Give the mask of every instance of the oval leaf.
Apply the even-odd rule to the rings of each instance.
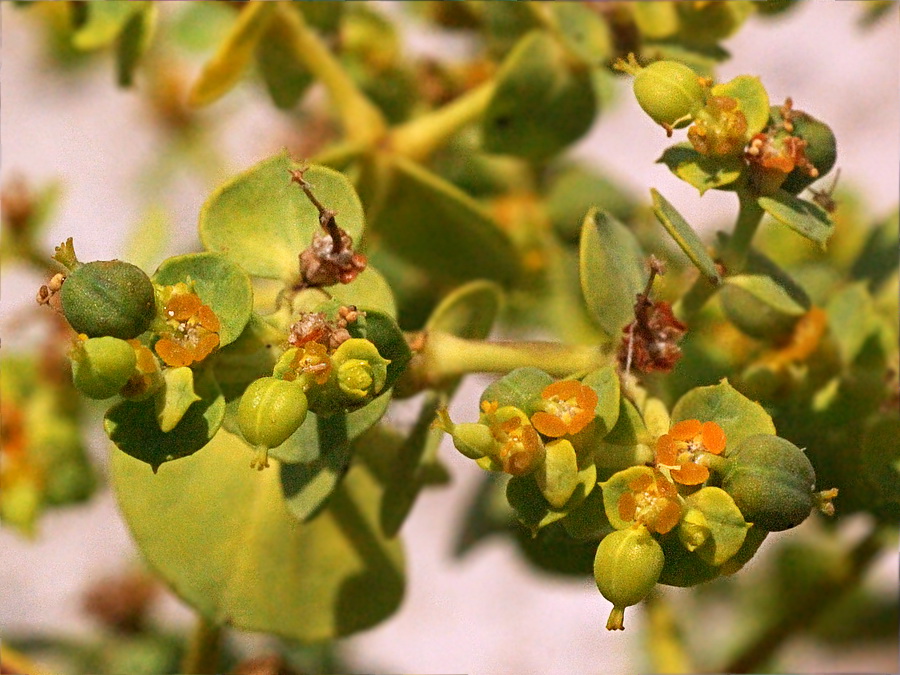
[[[298,277],[298,255],[309,246],[315,232],[320,229],[318,212],[299,187],[291,183],[289,170],[302,168],[283,152],[258,164],[228,181],[210,196],[201,210],[199,228],[201,241],[208,250],[221,252],[253,276],[286,280]],[[313,193],[322,204],[335,211],[337,224],[358,243],[365,223],[361,204],[353,187],[345,176],[327,167],[313,166],[306,169],[305,178],[312,186]]]
[[[708,529],[708,537],[704,543],[693,552],[709,565],[718,566],[732,557],[742,548],[749,527],[740,511],[728,493],[717,487],[705,487],[685,499],[685,514],[689,514],[694,509],[701,513]]]
[[[620,382],[615,369],[611,366],[606,366],[590,373],[583,378],[582,382],[593,389],[598,394],[598,400],[595,410],[595,418],[597,425],[594,438],[599,439],[607,435],[616,425],[620,412]]]
[[[116,452],[112,459],[112,476],[118,502],[144,558],[183,600],[212,622],[307,642],[333,639],[368,628],[396,611],[403,594],[403,563],[400,543],[387,541],[378,529],[378,508],[384,491],[364,462],[355,463],[321,515],[309,524],[300,524],[285,508],[278,471],[251,472],[242,442],[223,431],[203,453],[169,466],[156,477],[132,457]]]
[[[705,155],[697,151],[688,142],[667,148],[657,162],[664,164],[679,178],[697,189],[702,196],[707,190],[721,188],[732,185],[740,176],[745,167],[743,159],[737,155],[721,156]]]
[[[85,20],[73,35],[73,43],[76,48],[82,50],[93,50],[109,45],[117,38],[131,18],[137,13],[145,10],[150,3],[142,0],[106,0],[102,2],[93,2],[85,5],[87,15]]]
[[[547,373],[537,368],[531,367],[522,367],[514,370],[494,382],[485,389],[481,397],[480,402],[496,402],[499,407],[510,406],[516,407],[530,415],[534,412],[533,404],[540,400],[543,389],[553,383],[554,379]]]
[[[633,309],[636,297],[643,289],[647,279],[647,273],[644,267],[644,254],[637,240],[629,230],[605,211],[592,209],[585,218],[582,228],[580,247],[580,274],[582,291],[589,311],[599,326],[607,336],[614,339],[620,336],[623,328],[633,320]]]
[[[791,228],[799,234],[823,247],[834,230],[834,223],[825,211],[815,204],[801,199],[782,190],[780,190],[773,195],[758,198],[759,205],[778,222]]]

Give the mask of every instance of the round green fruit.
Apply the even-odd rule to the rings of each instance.
[[[780,187],[791,194],[797,194],[814,182],[828,173],[835,165],[837,156],[836,147],[836,140],[833,132],[828,125],[803,112],[798,111],[792,114],[791,120],[793,127],[792,135],[801,138],[807,142],[804,152],[807,158],[818,171],[818,175],[814,177],[799,169],[794,169]]]
[[[303,423],[307,414],[307,398],[300,384],[271,377],[264,377],[253,382],[245,391],[240,402],[238,412],[238,422],[241,433],[249,444],[257,448],[274,448],[285,442]]]
[[[614,605],[607,624],[607,630],[623,630],[624,609],[641,601],[647,596],[656,584],[662,571],[665,560],[661,546],[651,535],[645,526],[641,525],[637,527],[615,531],[603,538],[598,547],[594,561],[594,575],[598,588],[603,596]]]
[[[60,291],[60,298],[64,314],[72,327],[79,333],[92,337],[109,336],[125,340],[136,337],[147,330],[155,314],[154,290],[149,277],[137,267],[125,262],[114,260],[110,261],[97,261],[77,266],[67,277]]]
[[[73,382],[78,389],[87,396],[94,399],[105,399],[115,395],[122,389],[134,373],[136,365],[136,356],[134,348],[124,340],[112,337],[100,337],[89,339],[77,346],[72,356]]]
[[[641,108],[658,124],[670,126],[691,115],[705,103],[706,89],[703,85],[699,76],[688,66],[672,61],[657,61],[642,69],[634,76],[634,93]]]
[[[745,438],[729,455],[723,480],[722,487],[732,498],[746,520],[762,530],[779,531],[795,527],[806,519],[814,506],[815,471],[805,453],[795,445],[784,439],[770,434],[760,434]]]

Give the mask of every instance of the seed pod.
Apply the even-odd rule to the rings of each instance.
[[[688,66],[672,61],[657,61],[636,72],[633,86],[636,99],[643,110],[657,123],[666,126],[671,126],[680,120],[689,117],[704,104],[707,92],[698,75]]]
[[[62,285],[60,296],[63,311],[70,324],[77,332],[93,337],[110,336],[125,340],[134,338],[147,330],[155,314],[154,290],[149,277],[137,267],[125,262],[114,260],[110,261],[97,261],[84,264],[77,263]]]
[[[599,544],[594,562],[594,575],[599,590],[606,599],[614,604],[607,623],[607,630],[623,630],[624,609],[628,606],[636,604],[645,598],[657,583],[665,561],[661,547],[644,525],[633,528],[616,531],[606,536]]]
[[[807,159],[815,168],[818,173],[813,177],[807,172],[795,168],[780,187],[791,194],[797,194],[819,178],[825,176],[833,167],[836,161],[836,139],[830,127],[824,123],[803,112],[795,111],[790,119],[793,125],[793,135],[802,139],[807,143],[804,152]]]
[[[747,522],[752,522],[755,526],[767,531],[779,531],[788,529],[797,525],[807,518],[814,505],[815,470],[809,460],[801,449],[783,438],[767,434],[758,434],[746,438],[731,452],[721,487],[731,496]]]
[[[123,388],[135,372],[136,356],[134,348],[123,340],[112,337],[99,337],[86,340],[77,344],[71,355],[72,363],[73,381],[76,387],[87,396],[94,399],[105,399],[115,395]]]
[[[238,412],[238,421],[240,430],[247,442],[257,448],[272,448],[281,445],[301,426],[307,416],[307,400],[301,385],[272,377],[264,377],[253,382],[245,391],[240,402]]]

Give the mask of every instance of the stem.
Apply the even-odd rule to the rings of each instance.
[[[537,367],[554,376],[566,376],[573,373],[589,371],[612,363],[612,357],[597,347],[582,345],[566,345],[548,342],[492,342],[465,339],[441,332],[427,333],[421,356],[422,380],[431,383],[439,383],[445,380],[471,373],[481,372],[506,373],[520,367]]]
[[[327,89],[337,109],[347,136],[350,140],[372,145],[384,136],[387,126],[382,114],[359,89],[337,59],[308,26],[299,11],[284,4],[280,4],[278,11],[280,17],[291,30],[291,46],[295,55]]]
[[[181,671],[186,674],[212,674],[219,672],[220,646],[222,632],[220,626],[212,623],[202,615],[198,615],[195,627],[181,665]]]
[[[739,274],[744,268],[752,240],[765,212],[758,204],[755,196],[744,190],[739,190],[738,194],[740,206],[735,228],[727,243],[721,252],[720,256],[726,267],[727,275]],[[688,323],[715,293],[722,284],[714,285],[704,276],[700,276],[684,296],[679,300],[674,309],[678,318]]]
[[[767,628],[745,646],[729,664],[722,668],[720,672],[737,673],[746,673],[758,671],[788,639],[810,625],[822,612],[832,606],[848,592],[858,585],[867,569],[882,549],[882,530],[876,527],[848,553],[845,565],[840,566],[840,571],[809,590],[803,598],[793,604]]]
[[[390,147],[397,153],[416,161],[423,161],[449,138],[465,125],[479,118],[484,112],[492,98],[496,87],[496,81],[489,80],[440,108],[416,118],[397,127],[390,133]]]
[[[646,600],[645,604],[648,626],[646,645],[650,659],[650,672],[664,674],[676,674],[697,672],[686,651],[682,632],[676,621],[671,607],[665,596],[657,590],[651,593]]]

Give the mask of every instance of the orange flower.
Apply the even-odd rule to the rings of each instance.
[[[166,324],[170,330],[156,342],[155,351],[166,364],[173,367],[189,366],[206,358],[219,344],[220,321],[208,306],[204,305],[196,294],[189,292],[178,292],[177,288],[173,288],[174,292],[164,307],[163,313]]]
[[[704,453],[719,455],[724,451],[726,440],[724,430],[715,422],[706,422],[702,423],[698,420],[686,420],[677,423],[665,434],[658,439],[656,449],[656,465],[670,467],[672,477],[675,481],[684,485],[698,485],[706,481],[709,476],[709,468],[698,462]]]
[[[500,446],[495,458],[500,464],[503,471],[515,476],[525,475],[536,469],[544,457],[544,446],[538,434],[530,423],[524,412],[511,406],[498,407],[496,402],[483,402],[481,421],[488,425],[494,438]]]
[[[628,484],[630,491],[622,494],[617,503],[619,515],[624,521],[633,521],[661,534],[669,532],[680,520],[682,508],[677,498],[677,487],[657,470],[653,475],[643,474]]]
[[[598,397],[593,389],[575,380],[563,380],[548,385],[541,394],[542,400],[540,406],[544,409],[531,416],[533,427],[546,436],[557,438],[569,434],[576,434],[585,428],[594,418]]]

